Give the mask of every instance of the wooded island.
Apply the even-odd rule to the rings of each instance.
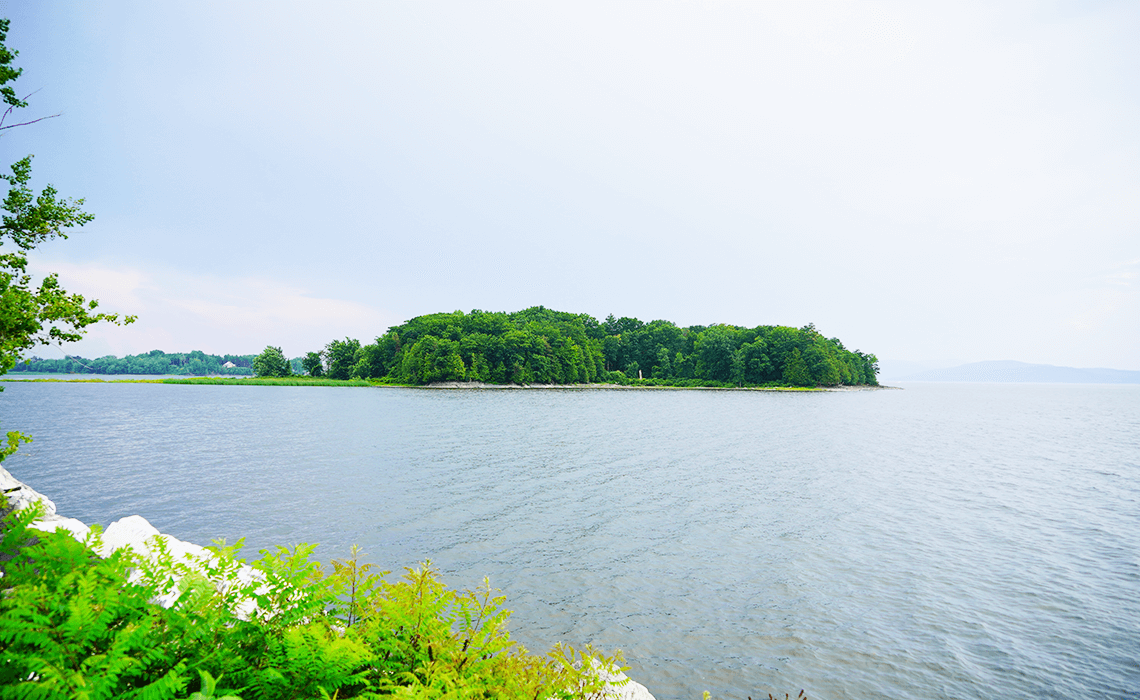
[[[306,371],[336,379],[359,378],[406,385],[472,381],[500,384],[546,384],[633,383],[662,386],[804,386],[877,385],[878,360],[874,355],[846,349],[838,338],[826,338],[813,327],[761,326],[750,328],[722,324],[682,327],[663,320],[644,323],[635,318],[609,316],[601,322],[587,314],[560,312],[538,306],[515,312],[460,311],[419,316],[389,330],[369,345],[350,338],[330,342],[322,352],[311,352],[303,361]]]

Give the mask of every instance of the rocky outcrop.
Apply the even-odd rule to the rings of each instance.
[[[206,561],[213,554],[203,547],[179,540],[169,535],[161,533],[142,516],[132,515],[111,523],[102,534],[98,552],[103,557],[122,547],[128,547],[139,555],[153,559],[162,548],[171,555],[174,561],[192,563]],[[7,498],[7,507],[2,509],[2,514],[28,507],[35,503],[42,504],[44,515],[29,526],[48,533],[62,528],[79,540],[86,539],[92,530],[79,520],[58,515],[54,502],[15,478],[0,466],[0,492]],[[600,696],[606,700],[656,700],[646,687],[627,678],[624,673],[600,671],[607,683]],[[260,573],[244,565],[238,576],[245,582],[257,580]],[[177,596],[177,591],[158,598],[153,602],[166,606],[172,605]],[[253,610],[244,610],[245,615]]]
[[[3,510],[5,514],[11,510],[19,510],[30,506],[35,503],[42,504],[44,516],[32,524],[32,528],[49,532],[61,528],[67,530],[78,539],[83,539],[90,533],[90,527],[78,520],[57,515],[54,502],[22,482],[16,479],[4,468],[0,466],[0,492],[4,495],[7,505]]]
[[[655,700],[654,696],[650,693],[646,687],[630,679],[623,672],[608,672],[602,671],[601,674],[607,682],[602,691],[602,697],[608,700]]]

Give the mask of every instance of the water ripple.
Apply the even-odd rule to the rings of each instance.
[[[162,530],[193,542],[246,535],[250,553],[276,543],[323,542],[323,557],[341,556],[356,541],[383,567],[395,569],[431,557],[454,586],[474,586],[486,575],[509,594],[514,635],[532,649],[560,640],[624,648],[632,673],[660,698],[741,697],[806,688],[812,698],[1136,697],[1140,676],[1140,388],[1115,386],[913,385],[906,391],[808,395],[668,391],[431,392],[393,389],[10,384],[0,400],[0,420],[37,438],[6,466],[57,501],[61,513],[104,524],[128,514],[142,513]]]

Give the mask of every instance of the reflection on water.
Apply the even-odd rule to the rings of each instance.
[[[320,542],[323,557],[343,556],[354,541],[387,569],[431,558],[454,586],[475,586],[486,575],[507,593],[514,636],[536,650],[560,640],[624,649],[633,675],[660,698],[754,697],[806,688],[812,698],[1129,697],[1140,684],[1140,386],[909,385],[905,391],[798,394],[684,391],[449,391],[301,387],[9,384],[0,399],[1,427],[34,433],[36,441],[5,466],[54,500],[63,514],[105,524],[126,514],[141,513],[161,530],[192,542],[246,536],[250,553],[275,543]]]

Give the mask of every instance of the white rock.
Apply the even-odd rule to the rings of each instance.
[[[103,545],[98,552],[103,557],[122,547],[130,547],[136,554],[153,561],[158,555],[157,540],[161,540],[174,563],[188,565],[193,569],[203,572],[205,565],[216,556],[204,547],[177,539],[172,536],[160,533],[143,517],[134,514],[111,524],[103,534]],[[242,585],[264,580],[264,574],[243,563],[237,573],[237,584]],[[235,611],[241,619],[248,619],[256,610],[256,604],[251,598],[240,602]],[[158,597],[153,602],[168,607],[174,604],[179,594],[175,591]],[[171,575],[175,583],[180,579],[180,575],[176,573]]]
[[[76,519],[55,515],[51,515],[43,519],[34,522],[29,525],[30,528],[39,530],[45,532],[51,532],[61,529],[68,531],[76,540],[83,541],[90,533],[90,529],[87,525]]]
[[[106,557],[112,552],[123,547],[129,547],[138,554],[146,556],[151,554],[151,548],[147,541],[162,534],[140,515],[131,515],[114,522],[104,532],[102,538],[103,543],[99,551],[100,556]]]
[[[603,672],[603,676],[607,682],[601,692],[601,697],[607,700],[655,700],[654,696],[650,693],[646,687],[628,678],[623,672]],[[614,685],[624,680],[628,682],[621,685]]]
[[[125,546],[130,548],[140,555],[152,559],[158,554],[159,548],[156,539],[161,541],[175,563],[195,563],[200,560],[215,556],[204,547],[182,541],[170,535],[162,534],[142,516],[132,515],[111,523],[103,534],[103,545],[99,555],[105,556],[117,549]]]
[[[204,547],[179,540],[170,535],[163,534],[161,537],[165,544],[167,550],[176,562],[183,562],[191,560],[211,559],[214,555]]]
[[[16,479],[4,468],[0,466],[0,490],[6,498],[8,503],[16,509],[22,509],[34,502],[39,502],[43,504],[47,515],[53,515],[57,512],[55,504],[49,499],[25,484]]]

